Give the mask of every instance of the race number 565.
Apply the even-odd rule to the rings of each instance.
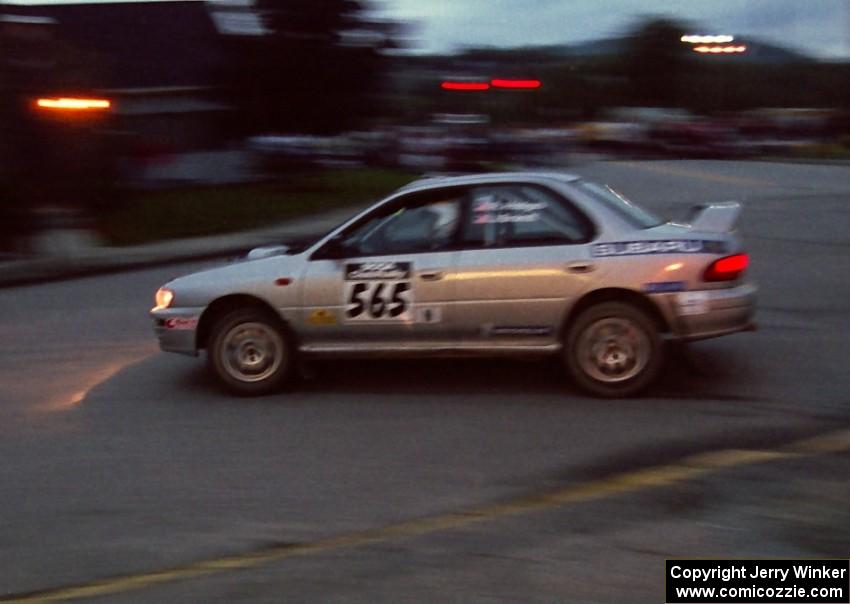
[[[345,317],[351,321],[365,320],[388,321],[405,321],[410,320],[411,294],[411,285],[409,281],[361,281],[346,283],[345,302],[346,306]]]

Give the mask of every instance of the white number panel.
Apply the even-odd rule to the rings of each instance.
[[[343,305],[345,309],[344,317],[346,322],[370,321],[393,322],[411,322],[413,298],[411,278],[411,266],[409,262],[375,262],[346,264]]]

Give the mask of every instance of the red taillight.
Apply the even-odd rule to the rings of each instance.
[[[737,254],[716,260],[708,266],[703,275],[703,280],[707,282],[718,281],[728,281],[737,279],[746,269],[749,263],[749,259],[747,254]]]

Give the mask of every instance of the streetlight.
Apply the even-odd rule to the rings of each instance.
[[[735,41],[735,37],[731,35],[705,35],[689,34],[681,36],[680,41],[684,43],[692,45],[692,51],[702,54],[712,54],[716,55],[725,54],[739,54],[747,51],[747,46],[742,44],[731,45]]]

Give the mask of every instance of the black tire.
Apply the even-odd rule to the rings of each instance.
[[[629,397],[642,392],[656,380],[663,365],[663,347],[657,324],[646,312],[631,304],[611,301],[597,304],[581,312],[567,328],[564,350],[565,362],[570,373],[580,388],[595,396],[608,398]]]
[[[242,396],[257,396],[270,393],[282,387],[290,377],[295,364],[292,346],[280,320],[264,309],[245,308],[233,311],[219,318],[213,326],[208,348],[208,359],[210,370],[225,388],[232,393]]]

